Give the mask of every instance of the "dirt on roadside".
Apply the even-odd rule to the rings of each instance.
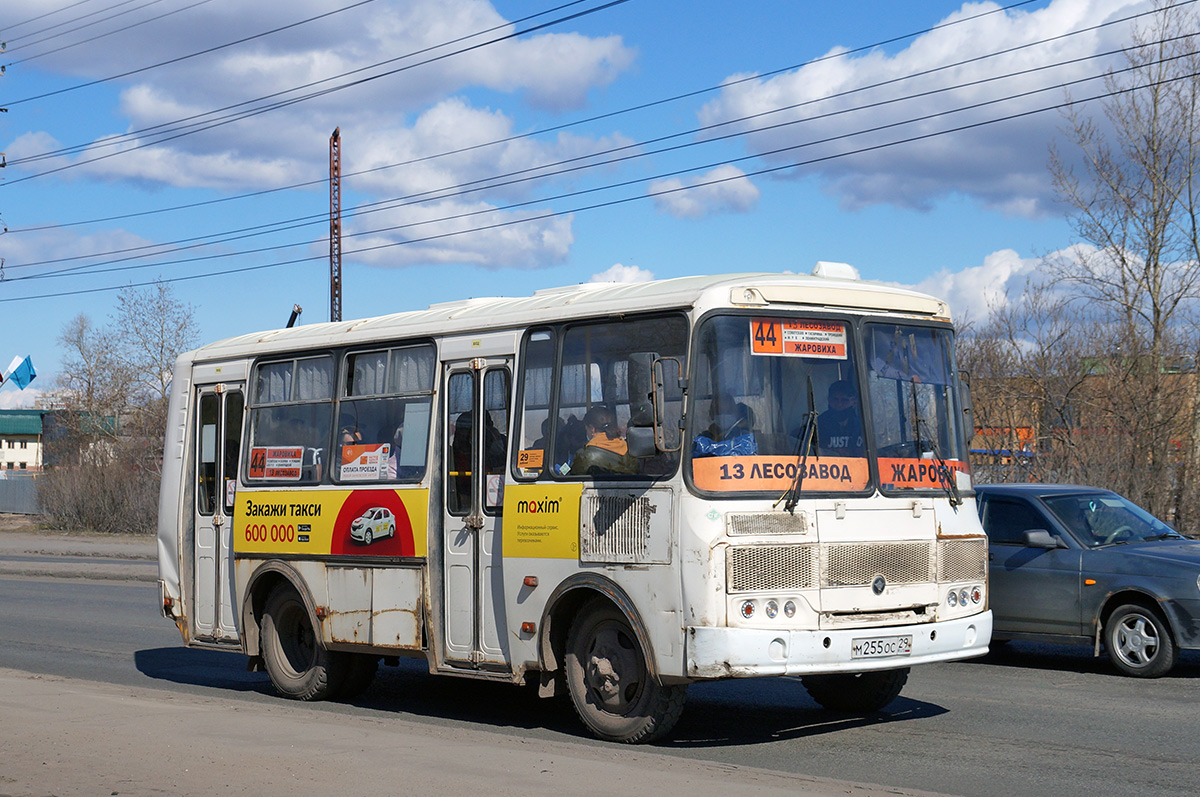
[[[0,513],[0,532],[9,531],[20,531],[34,529],[38,528],[43,521],[43,517],[39,515],[16,514]]]
[[[0,514],[0,575],[40,577],[90,578],[148,581],[157,580],[157,546],[153,535],[118,534],[64,531],[42,528],[40,516]]]

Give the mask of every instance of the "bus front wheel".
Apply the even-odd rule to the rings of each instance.
[[[291,585],[284,584],[277,587],[270,593],[266,604],[261,626],[263,657],[270,680],[277,691],[285,697],[308,701],[321,700],[336,694],[345,676],[346,656],[325,649],[318,638],[301,597]]]
[[[909,676],[909,668],[893,670],[865,672],[861,673],[801,676],[802,684],[811,697],[824,708],[834,711],[853,714],[865,714],[880,711],[898,697]]]
[[[686,686],[661,686],[650,673],[643,652],[625,616],[608,602],[597,599],[585,606],[572,626],[568,635],[565,666],[568,691],[577,714],[594,735],[606,740],[629,743],[644,743],[659,738],[669,732],[678,720],[684,705]]]

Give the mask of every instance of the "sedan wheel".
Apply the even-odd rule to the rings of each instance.
[[[1174,666],[1177,655],[1176,646],[1165,623],[1154,611],[1138,605],[1124,605],[1115,610],[1109,619],[1105,629],[1105,640],[1109,656],[1114,665],[1125,674],[1137,677],[1158,677],[1165,674]]]

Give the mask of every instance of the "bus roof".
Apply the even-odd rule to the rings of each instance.
[[[247,334],[216,341],[190,353],[195,361],[204,361],[383,340],[502,330],[583,317],[687,308],[703,303],[748,308],[785,305],[892,312],[950,320],[947,304],[926,294],[880,283],[849,279],[778,273],[742,273],[736,274],[693,276],[637,283],[588,283],[538,290],[532,296],[474,298],[431,305],[426,309],[340,322],[327,322]]]

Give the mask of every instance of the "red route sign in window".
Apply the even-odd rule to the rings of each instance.
[[[276,479],[297,481],[301,479],[303,455],[304,451],[303,447],[253,447],[251,451],[250,466],[246,477],[253,479]]]
[[[785,319],[753,318],[751,322],[751,353],[757,355],[792,356],[847,360],[847,337],[844,323],[812,319]]]

